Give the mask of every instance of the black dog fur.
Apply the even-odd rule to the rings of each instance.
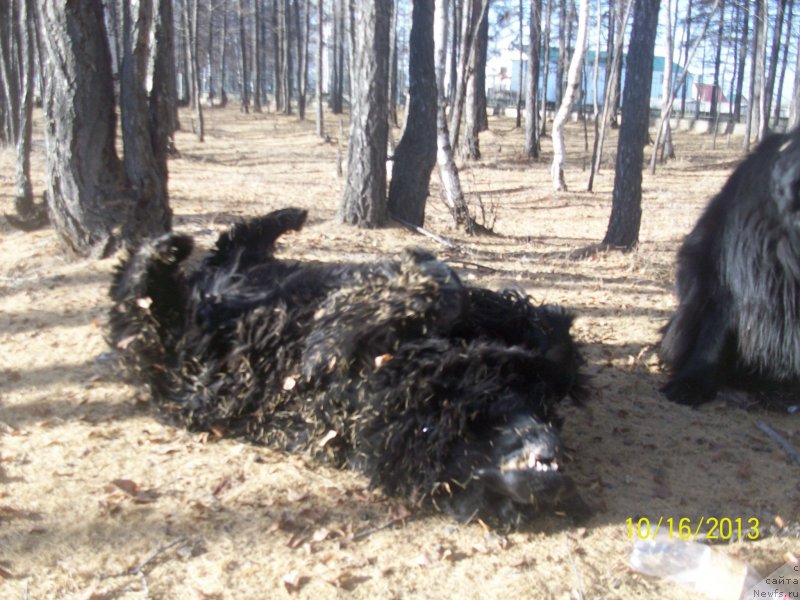
[[[661,357],[673,370],[663,390],[669,399],[694,406],[713,398],[719,388],[726,385],[757,389],[796,389],[800,371],[800,128],[788,134],[772,136],[764,141],[739,165],[718,195],[714,197],[679,251],[677,274],[678,309],[666,327],[661,345]]]
[[[187,235],[167,234],[144,245],[118,267],[111,289],[110,340],[132,380],[149,386],[158,408],[196,430],[221,430],[291,452],[305,452],[340,466],[349,465],[363,472],[386,493],[437,506],[464,521],[476,517],[500,526],[517,526],[543,509],[558,508],[581,520],[590,512],[559,464],[562,452],[555,406],[563,397],[580,393],[579,356],[569,332],[572,317],[558,306],[535,306],[515,291],[497,292],[466,286],[449,267],[424,251],[407,251],[398,262],[328,264],[274,259],[274,241],[286,231],[302,227],[306,211],[287,208],[230,228],[197,269],[185,266],[194,242]]]

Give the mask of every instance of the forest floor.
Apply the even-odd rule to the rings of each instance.
[[[107,359],[104,337],[110,274],[118,259],[68,261],[50,229],[25,235],[0,222],[0,598],[189,598],[204,599],[296,597],[413,598],[685,598],[688,592],[665,580],[642,576],[628,567],[632,548],[627,519],[683,519],[707,532],[709,517],[759,520],[759,540],[716,544],[715,551],[767,574],[784,564],[800,546],[800,468],[755,424],[762,419],[800,448],[800,418],[764,410],[731,393],[696,410],[671,404],[657,390],[666,379],[655,354],[660,331],[674,308],[674,261],[678,245],[741,157],[741,138],[719,138],[713,150],[711,136],[680,132],[675,135],[677,159],[644,176],[643,215],[639,249],[630,253],[608,252],[577,261],[569,253],[603,239],[610,211],[616,137],[607,142],[606,162],[592,193],[585,192],[588,158],[581,125],[568,128],[567,192],[552,193],[549,177],[550,140],[545,138],[543,160],[530,165],[522,154],[522,135],[508,118],[494,118],[481,138],[483,159],[461,166],[462,181],[475,206],[477,197],[495,219],[493,236],[469,237],[452,229],[434,174],[425,227],[455,242],[452,249],[398,227],[363,231],[334,223],[344,181],[336,175],[337,152],[346,157],[339,119],[328,116],[329,142],[316,138],[313,123],[275,114],[243,115],[235,107],[206,111],[206,141],[199,144],[190,132],[177,133],[180,157],[170,160],[170,189],[175,229],[193,234],[207,247],[231,221],[290,205],[309,208],[309,226],[281,240],[281,256],[337,260],[394,256],[411,244],[428,248],[450,262],[467,281],[493,288],[519,287],[539,302],[564,304],[578,315],[573,330],[585,356],[592,394],[583,408],[564,403],[564,438],[573,461],[567,467],[596,514],[581,528],[558,516],[543,517],[525,531],[503,534],[441,515],[415,511],[368,488],[365,478],[236,440],[191,433],[159,420],[144,391],[124,384]],[[0,209],[12,211],[14,151],[0,149]],[[45,187],[41,114],[37,114],[33,163],[37,194]],[[710,570],[703,577],[722,581]]]

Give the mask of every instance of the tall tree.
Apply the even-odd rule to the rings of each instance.
[[[780,116],[785,77],[788,61],[788,50],[791,43],[793,16],[794,0],[788,1],[788,16],[786,22],[786,38],[783,47],[783,52],[781,62],[781,70],[777,90],[775,94],[775,106],[773,116],[773,128],[777,128],[780,120]]]
[[[718,116],[718,100],[721,95],[720,90],[720,72],[725,16],[725,4],[724,0],[720,0],[720,9],[717,34],[715,46],[715,54],[712,93],[710,105],[710,117],[715,120]]]
[[[343,222],[364,227],[374,227],[384,225],[387,215],[386,188],[386,151],[388,134],[387,103],[389,33],[391,22],[391,4],[381,0],[364,0],[354,6],[355,22],[352,76],[354,93],[351,103],[351,121],[348,152],[347,180],[339,211],[339,217]]]
[[[541,36],[541,20],[542,0],[531,0],[530,21],[530,33],[528,49],[527,79],[526,86],[525,117],[525,152],[527,157],[531,159],[538,159],[540,146],[539,142],[538,111],[539,75]]]
[[[607,129],[612,125],[613,115],[613,107],[616,103],[616,93],[618,78],[620,71],[618,67],[622,61],[624,41],[624,34],[631,11],[632,12],[634,0],[627,0],[626,6],[620,14],[619,31],[614,34],[614,42],[610,69],[607,65],[603,99],[602,114],[599,131],[594,140],[592,159],[587,187],[587,191],[592,191],[593,187],[594,176],[600,169],[605,138]],[[612,30],[618,27],[614,23],[618,20],[609,18],[609,26]]]
[[[220,44],[220,107],[227,107],[226,78],[227,69],[226,71],[227,27],[227,0],[222,0],[222,8]]]
[[[662,131],[667,135],[671,132],[667,124],[670,118],[678,91],[684,87],[688,74],[688,70],[683,70],[680,76],[673,85],[670,93],[666,99],[666,105],[662,107],[660,121],[656,132],[656,136],[650,167],[651,173],[655,173],[657,154],[657,150],[661,141]],[[705,37],[706,32],[719,5],[722,0],[714,0],[700,33],[695,39],[691,48],[687,50],[687,59],[686,64],[691,64],[698,48]]]
[[[172,216],[168,203],[167,178],[167,159],[170,137],[167,98],[163,97],[163,91],[152,83],[164,77],[173,58],[164,51],[168,24],[161,20],[167,15],[171,20],[171,11],[163,8],[171,6],[171,0],[154,0],[142,0],[123,3],[123,56],[120,83],[120,109],[124,151],[123,164],[131,196],[133,196],[132,212],[123,225],[123,234],[126,240],[136,243],[149,235],[170,230]],[[153,63],[153,77],[148,79],[148,66]],[[195,46],[195,72],[197,67]],[[195,98],[200,97],[196,90]]]
[[[198,34],[199,12],[199,0],[187,0],[185,6],[188,22],[188,31],[189,41],[187,48],[189,54],[191,85],[191,95],[195,116],[195,120],[193,124],[194,130],[200,142],[204,141],[204,121],[201,98],[199,59],[199,39]]]
[[[123,237],[134,243],[145,235],[154,235],[169,229],[171,218],[166,191],[167,127],[160,120],[165,109],[158,87],[147,87],[147,66],[152,65],[153,81],[163,77],[165,60],[173,60],[163,54],[163,30],[159,21],[164,15],[161,5],[154,11],[151,0],[143,0],[125,5],[123,66],[121,76],[121,104],[123,143],[126,152],[124,169],[115,151],[116,123],[110,52],[100,3],[86,2],[64,3],[57,0],[43,0],[41,10],[47,52],[45,108],[46,113],[47,199],[51,220],[64,247],[74,255],[108,255]]]
[[[261,59],[262,55],[263,43],[261,36],[262,30],[260,26],[261,22],[261,0],[253,0],[252,7],[253,20],[252,45],[253,85],[252,91],[253,103],[253,110],[258,113],[262,112],[262,84],[261,80],[262,70],[262,64]]]
[[[749,147],[752,130],[756,131],[757,138],[760,142],[762,132],[761,123],[765,81],[767,24],[767,0],[754,0],[756,8],[754,15],[754,26],[752,52],[752,57],[750,105],[744,143],[745,151],[749,151]]]
[[[652,80],[654,48],[657,29],[660,0],[634,0],[633,20],[623,95],[623,117],[619,135],[611,216],[603,245],[624,249],[632,249],[638,242],[641,219],[641,205],[643,153],[649,122],[649,103]]]
[[[32,0],[20,0],[18,19],[12,25],[16,33],[15,38],[20,50],[20,82],[21,98],[19,102],[18,135],[16,147],[17,160],[16,165],[15,208],[16,216],[6,215],[8,222],[15,227],[25,230],[37,229],[47,222],[46,207],[35,204],[30,172],[30,158],[32,135],[33,100],[34,90],[34,42],[33,29],[35,25],[35,13]]]
[[[797,52],[797,59],[795,67],[795,71],[792,96],[790,103],[788,121],[788,128],[791,129],[800,125],[800,52]]]
[[[546,6],[545,13],[544,39],[543,39],[541,59],[543,62],[543,85],[541,109],[541,126],[539,135],[540,139],[546,135],[548,100],[548,84],[550,73],[550,41],[552,13],[552,5],[555,0],[543,0]]]
[[[555,191],[567,190],[564,174],[564,164],[566,151],[565,146],[564,127],[571,111],[580,85],[581,72],[586,48],[589,6],[588,0],[579,0],[578,32],[575,49],[569,65],[567,79],[567,86],[562,97],[562,101],[554,118],[552,131],[553,149],[553,160],[551,168],[552,185]]]
[[[518,30],[519,40],[518,67],[518,77],[519,85],[517,90],[516,107],[515,128],[521,128],[522,122],[523,101],[524,61],[524,11],[523,0],[519,0],[518,10],[519,14],[519,32]]]
[[[297,58],[297,75],[296,73],[297,87],[298,117],[303,121],[305,117],[308,71],[307,67],[308,61],[308,1],[305,2],[305,6],[302,10],[305,21],[301,20],[300,0],[293,0],[292,4]]]
[[[763,100],[761,110],[760,130],[759,139],[763,139],[769,129],[769,119],[779,59],[780,44],[787,0],[778,0],[777,5],[777,13],[775,21],[775,26],[772,32],[773,38],[769,61],[769,69],[765,80]],[[765,5],[764,15],[764,19],[767,20],[768,16]]]
[[[476,42],[478,25],[485,16],[488,10],[489,0],[463,0],[459,56],[456,86],[450,118],[450,136],[451,146],[456,149],[459,145],[461,122],[464,111],[467,86],[470,69],[474,69],[475,55],[477,51]]]
[[[215,8],[213,0],[208,4],[206,45],[207,65],[208,76],[207,81],[207,99],[209,107],[213,107],[214,100],[216,95],[214,83],[214,78],[215,66],[213,58],[214,42],[214,24]]]
[[[388,108],[389,122],[391,127],[399,127],[398,113],[397,109],[398,91],[398,65],[399,61],[398,54],[399,47],[398,40],[398,18],[399,10],[394,10],[390,32],[390,42],[388,100]],[[390,144],[391,142],[391,133],[390,135]]]
[[[324,43],[323,32],[324,4],[323,0],[317,0],[317,44],[315,73],[316,79],[315,83],[316,93],[316,132],[319,137],[325,138],[323,110],[323,51]]]
[[[437,116],[437,90],[434,60],[434,0],[413,0],[412,21],[409,48],[409,106],[403,135],[394,153],[392,176],[389,189],[388,206],[390,214],[399,220],[418,226],[423,225],[430,178],[437,156],[436,120]]]
[[[445,88],[445,79],[448,33],[448,6],[449,0],[436,0],[434,32],[435,62],[437,97],[436,125],[437,137],[437,161],[446,203],[456,226],[462,227],[468,232],[472,232],[473,228],[472,223],[461,185],[458,171],[450,142],[446,116],[447,96]]]
[[[14,21],[11,17],[11,6],[8,0],[0,0],[0,13],[2,17],[0,41],[0,76],[7,108],[6,113],[6,138],[11,141],[17,141],[19,134],[19,103],[20,99],[18,71],[15,58],[16,52],[13,42]]]
[[[46,54],[46,92],[44,102],[46,116],[47,200],[52,222],[63,246],[74,255],[107,254],[113,251],[118,240],[113,231],[122,223],[122,212],[111,203],[125,206],[126,200],[120,192],[123,182],[122,167],[115,148],[115,116],[111,58],[100,3],[90,2],[64,3],[57,0],[46,0],[41,6]]]
[[[693,8],[694,0],[688,0],[687,7],[686,16],[684,20],[683,37],[681,52],[685,56],[681,71],[686,72],[689,68],[689,62],[688,57],[691,44],[691,32]],[[682,119],[685,115],[687,92],[687,88],[683,87],[681,91],[681,104],[680,113]],[[743,0],[746,2],[749,0]]]
[[[283,56],[282,63],[283,72],[282,77],[282,86],[284,94],[283,107],[283,112],[288,115],[292,114],[292,93],[294,85],[293,75],[292,37],[295,33],[291,23],[291,11],[290,0],[283,0],[281,16],[282,26],[281,30],[282,34],[281,51]]]
[[[741,16],[742,22],[742,31],[739,48],[737,53],[739,59],[737,75],[737,86],[736,90],[733,117],[734,122],[738,123],[741,118],[742,99],[746,60],[747,55],[750,11],[750,4],[749,0],[745,0],[742,4]]]
[[[245,9],[244,0],[239,0],[238,5],[239,39],[240,45],[241,67],[240,85],[241,89],[241,110],[246,113],[249,113],[250,105],[249,69],[247,39],[245,24]],[[198,0],[189,0],[195,2]]]

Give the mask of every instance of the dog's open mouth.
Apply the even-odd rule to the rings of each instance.
[[[524,427],[519,427],[519,423],[500,432],[497,446],[501,459],[494,464],[475,470],[475,477],[494,492],[510,498],[515,503],[543,508],[550,507],[560,510],[577,520],[589,517],[591,511],[579,494],[573,480],[562,472],[563,455],[561,442],[556,431],[531,419]],[[516,444],[502,448],[504,441],[507,445],[512,439]]]
[[[510,471],[523,471],[530,470],[540,472],[559,471],[559,466],[556,457],[542,456],[537,451],[531,451],[525,452],[524,448],[522,451],[501,465],[500,470],[503,474]]]

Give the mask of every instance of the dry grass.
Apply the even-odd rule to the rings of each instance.
[[[311,209],[310,226],[282,242],[285,256],[339,259],[393,255],[408,244],[428,247],[450,260],[468,280],[493,287],[517,286],[539,301],[566,304],[578,314],[574,332],[583,345],[593,393],[585,408],[565,406],[565,440],[574,458],[570,470],[597,513],[586,527],[577,529],[555,516],[542,519],[532,530],[503,536],[435,514],[405,518],[402,505],[367,489],[363,478],[236,441],[188,433],[157,420],[144,393],[121,382],[103,358],[103,334],[111,260],[66,262],[51,231],[24,235],[0,224],[0,598],[263,598],[267,597],[460,598],[522,597],[537,598],[683,598],[686,592],[630,571],[627,517],[758,517],[764,539],[718,547],[766,574],[784,562],[785,552],[796,551],[800,493],[796,467],[754,424],[761,417],[800,447],[799,420],[780,414],[744,410],[721,400],[694,411],[665,402],[656,389],[665,380],[654,355],[659,333],[675,304],[671,293],[674,253],[708,198],[718,190],[739,155],[739,139],[711,150],[711,137],[679,132],[675,140],[679,158],[653,176],[645,173],[641,245],[637,252],[601,254],[585,261],[570,260],[568,252],[601,240],[607,224],[613,180],[610,165],[598,177],[594,193],[586,193],[582,128],[572,124],[566,177],[571,193],[550,193],[547,161],[529,165],[521,155],[521,136],[510,119],[492,120],[492,130],[481,137],[484,159],[461,169],[466,189],[497,210],[496,235],[471,239],[452,230],[434,183],[426,227],[457,242],[458,250],[447,250],[397,227],[374,231],[355,230],[332,222],[344,182],[335,176],[336,145],[316,139],[312,124],[277,115],[241,115],[234,109],[207,111],[207,142],[199,145],[188,132],[177,135],[181,156],[170,163],[170,186],[176,226],[208,244],[229,220],[293,204]],[[13,151],[0,150],[0,193],[4,210],[12,209]],[[38,138],[34,160],[37,190],[43,188],[42,142]],[[776,536],[773,524],[778,515],[788,525]],[[339,122],[329,116],[331,134],[338,136]]]

